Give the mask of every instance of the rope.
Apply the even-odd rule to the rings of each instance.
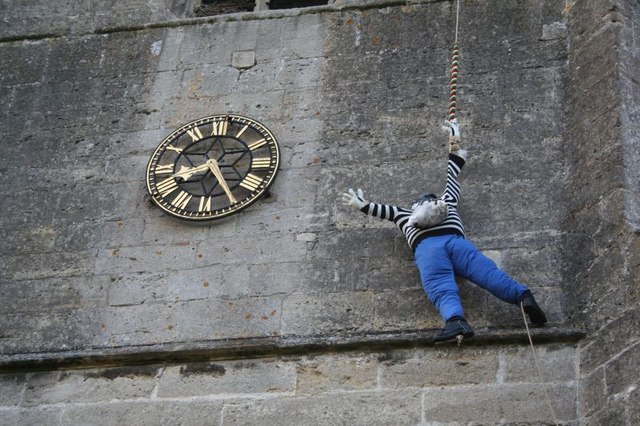
[[[523,302],[521,302],[520,305],[526,329],[530,344],[531,349],[533,354],[534,362],[536,368],[539,376],[540,382],[543,383],[543,376],[540,368],[535,350],[525,314]],[[559,425],[554,409],[547,391],[546,385],[543,388],[545,398],[550,410],[556,426]]]
[[[450,73],[450,97],[448,113],[448,117],[449,121],[455,121],[457,114],[457,91],[458,85],[459,63],[459,53],[458,38],[459,22],[460,0],[457,0],[456,16],[455,39],[452,51],[452,55]]]
[[[459,63],[459,48],[457,44],[455,44],[452,51],[452,55],[450,75],[450,97],[448,115],[448,119],[451,121],[455,120],[457,115],[457,93],[458,85]]]
[[[457,44],[458,40],[458,36],[459,20],[460,2],[460,0],[457,1],[456,18],[455,39],[454,44]]]

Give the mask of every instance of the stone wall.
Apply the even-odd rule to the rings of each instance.
[[[567,138],[573,142],[566,147],[570,193],[565,249],[571,260],[565,279],[566,314],[570,322],[589,332],[580,352],[581,391],[580,398],[580,411],[587,424],[637,424],[640,420],[638,397],[639,378],[635,366],[639,363],[640,336],[637,330],[639,278],[638,265],[638,214],[640,210],[638,160],[640,143],[638,127],[639,89],[638,85],[640,52],[637,29],[640,24],[640,9],[637,2],[606,1],[602,2],[575,2],[570,13],[571,43],[567,104]]]
[[[448,65],[455,21],[455,3],[430,0],[408,4],[389,1],[338,2],[325,7],[192,18],[193,1],[157,1],[118,5],[102,2],[34,2],[30,10],[4,3],[0,47],[1,182],[12,191],[1,201],[0,288],[1,418],[7,423],[96,424],[124,423],[256,424],[291,424],[291,412],[299,412],[304,424],[551,423],[553,418],[543,396],[548,389],[560,422],[571,423],[605,417],[621,407],[630,422],[635,382],[610,379],[632,362],[636,340],[593,356],[603,340],[624,338],[614,326],[635,312],[631,301],[618,309],[609,328],[598,329],[600,311],[584,311],[599,299],[598,279],[576,298],[586,265],[599,265],[597,253],[612,246],[605,235],[575,231],[591,219],[594,192],[612,196],[595,209],[627,216],[625,253],[634,253],[634,158],[635,78],[637,6],[631,2],[614,22],[589,2],[527,1],[464,1],[461,11],[462,78],[460,119],[471,158],[462,175],[462,213],[469,237],[500,265],[532,288],[552,321],[548,328],[533,331],[543,369],[542,384],[534,367],[519,311],[463,281],[460,286],[468,317],[479,333],[474,346],[434,348],[429,337],[442,323],[422,291],[407,243],[389,223],[369,218],[339,204],[340,193],[350,186],[362,187],[371,200],[406,205],[422,190],[442,191],[446,169],[446,138],[439,127],[448,103]],[[270,197],[230,218],[196,227],[167,217],[149,201],[144,184],[144,168],[153,149],[172,130],[192,119],[225,111],[246,115],[264,123],[278,138],[284,158]],[[628,153],[624,167],[605,168],[579,141],[585,136],[599,135],[603,154],[613,147]],[[633,267],[621,254],[611,267],[634,295]],[[606,126],[590,127],[600,111],[585,91],[593,90],[610,118]],[[232,66],[234,52],[255,52],[256,64],[247,69]],[[611,303],[621,300],[613,277],[607,280]],[[573,327],[597,333],[582,346]],[[586,59],[581,49],[599,53],[604,65]],[[594,165],[618,172],[616,180]],[[626,199],[624,212],[611,201]],[[612,85],[588,83],[599,78]]]
[[[5,134],[16,142],[6,148],[4,176],[16,188],[3,216],[3,294],[11,308],[6,314],[3,346],[7,352],[21,353],[237,338],[409,330],[440,326],[440,321],[423,294],[407,243],[391,225],[339,205],[340,194],[350,186],[363,186],[370,199],[405,205],[424,189],[443,190],[446,170],[446,138],[438,126],[447,105],[448,67],[454,12],[449,2],[429,2],[415,5],[290,14],[197,20],[150,29],[116,29],[99,34],[6,42]],[[462,209],[470,235],[502,265],[536,290],[555,324],[564,318],[559,301],[562,262],[558,247],[563,209],[548,208],[563,195],[561,83],[566,60],[566,42],[563,31],[549,33],[546,28],[562,28],[562,9],[540,2],[531,10],[515,4],[507,13],[492,13],[491,5],[479,2],[465,8],[464,99],[462,120],[473,157],[461,178],[464,190]],[[280,174],[272,189],[273,197],[237,216],[205,226],[192,226],[169,219],[149,202],[143,182],[144,168],[153,149],[171,130],[192,119],[218,112],[234,112],[260,119],[281,141],[283,158]],[[519,312],[470,285],[462,285],[470,319],[478,326],[520,327]],[[245,71],[230,65],[233,52],[255,51],[257,65]],[[498,68],[485,59],[493,54],[504,60]],[[547,166],[529,161],[530,156],[542,160]],[[32,304],[32,295],[39,294],[40,304]]]

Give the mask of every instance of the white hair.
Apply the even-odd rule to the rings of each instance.
[[[439,199],[435,201],[426,201],[414,204],[412,213],[407,224],[409,226],[423,228],[431,227],[440,224],[447,217],[448,211],[448,205],[442,200]]]

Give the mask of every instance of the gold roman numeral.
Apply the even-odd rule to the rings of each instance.
[[[169,164],[171,165],[160,165],[156,166],[155,170],[155,174],[172,174],[173,172],[173,164]]]
[[[195,142],[203,138],[203,136],[199,128],[197,127],[192,128],[194,129],[188,130],[187,131],[188,135],[191,136],[192,140]]]
[[[253,158],[251,165],[251,168],[254,169],[269,168],[271,163],[271,159],[267,157],[263,158]]]
[[[211,136],[222,136],[226,135],[228,126],[228,121],[224,120],[223,121],[219,121],[215,122],[212,123],[213,128]]]
[[[248,146],[248,148],[252,151],[257,149],[263,146],[267,143],[265,138],[263,138],[255,142]]]
[[[200,200],[198,210],[199,212],[210,211],[211,211],[211,197],[206,197],[202,196],[204,197],[200,197]]]
[[[246,125],[236,134],[236,138],[240,138],[240,137],[249,127],[250,126]]]
[[[164,197],[178,188],[177,184],[174,178],[170,177],[158,183],[157,188],[160,193],[161,196]]]
[[[182,153],[183,149],[182,148],[178,148],[173,146],[169,144],[166,148],[166,150],[168,150],[173,151],[178,153]]]
[[[184,191],[180,191],[177,196],[176,196],[172,202],[173,205],[181,209],[186,209],[186,207],[192,198],[192,195],[191,195]]]
[[[245,177],[245,178],[239,185],[251,191],[255,191],[260,185],[262,183],[262,179],[257,176],[250,173]]]

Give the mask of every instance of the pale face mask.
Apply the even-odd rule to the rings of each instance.
[[[424,228],[432,227],[437,225],[444,221],[448,213],[448,205],[442,200],[436,197],[435,194],[430,193],[420,194],[412,206],[413,211],[408,222],[408,226]]]

